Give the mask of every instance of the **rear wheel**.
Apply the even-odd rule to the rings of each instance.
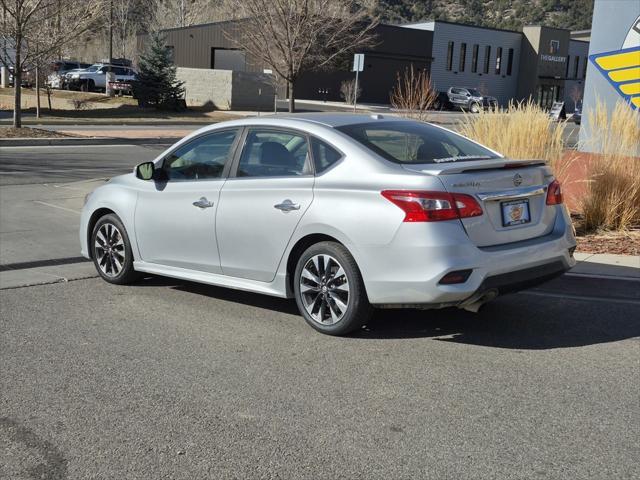
[[[294,287],[296,302],[301,313],[309,325],[320,332],[331,335],[344,335],[362,327],[371,317],[373,310],[368,300],[360,272],[354,259],[345,247],[335,242],[320,242],[307,249],[298,260],[294,278]]]
[[[95,267],[100,276],[109,283],[120,284],[129,283],[139,278],[140,274],[133,269],[133,256],[129,238],[123,224],[115,214],[109,214],[100,218],[95,225],[92,233],[91,240],[92,255]]]

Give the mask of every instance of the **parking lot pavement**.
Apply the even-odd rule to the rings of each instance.
[[[176,281],[150,278],[128,287],[111,286],[97,279],[1,291],[2,319],[0,346],[0,478],[59,478],[63,479],[118,478],[446,479],[474,478],[623,479],[639,478],[639,466],[638,304],[596,302],[516,294],[495,301],[479,314],[450,310],[423,312],[399,310],[379,312],[367,328],[351,338],[332,338],[316,333],[305,324],[290,301]]]
[[[0,320],[0,478],[47,478],[51,479],[128,478],[456,479],[465,478],[637,478],[639,449],[638,312],[640,305],[636,258],[583,257],[578,269],[537,289],[499,299],[477,314],[453,310],[424,312],[400,310],[380,311],[365,329],[350,338],[322,337],[304,324],[292,301],[153,277],[127,287],[111,286],[96,278],[90,263],[78,258],[77,225],[84,195],[111,175],[130,171],[134,164],[157,156],[162,146],[118,148],[70,147],[1,149],[0,166],[0,288]]]

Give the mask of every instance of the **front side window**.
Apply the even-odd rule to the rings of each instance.
[[[398,121],[394,122],[369,123],[344,126],[337,128],[382,157],[395,163],[408,164],[422,164],[445,163],[460,161],[482,160],[498,158],[493,152],[457,134],[426,124],[415,122]]]
[[[309,162],[307,137],[303,135],[287,131],[252,129],[248,133],[238,167],[237,177],[274,177],[307,175],[311,173]]]
[[[169,181],[188,181],[214,179],[221,178],[225,166],[232,154],[232,148],[237,133],[236,129],[223,131],[202,136],[175,150],[164,160],[163,169]]]

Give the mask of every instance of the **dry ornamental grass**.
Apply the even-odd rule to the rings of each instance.
[[[587,192],[582,204],[585,229],[589,231],[604,230],[628,230],[640,226],[640,112],[631,108],[625,102],[618,102],[610,114],[603,103],[598,101],[595,109],[587,113],[590,127],[588,147],[601,152],[601,155],[594,155],[589,165]]]

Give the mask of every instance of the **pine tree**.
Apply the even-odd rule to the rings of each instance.
[[[183,82],[176,80],[176,68],[172,61],[170,50],[166,48],[164,36],[156,31],[149,36],[149,43],[145,52],[140,56],[138,77],[133,86],[133,93],[140,106],[149,106],[161,109],[178,109],[184,107],[183,97],[184,93]]]

